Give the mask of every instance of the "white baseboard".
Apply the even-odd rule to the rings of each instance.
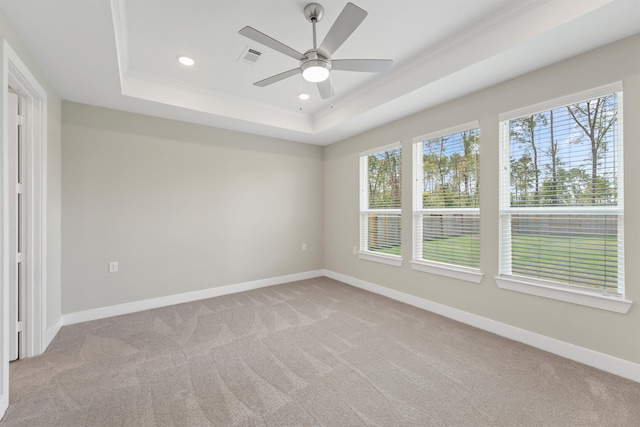
[[[138,301],[65,314],[63,316],[62,325],[68,325],[142,311],[150,309],[163,307],[246,291],[300,280],[304,280],[324,276],[324,270],[311,271],[264,279],[229,285],[173,295]]]
[[[460,322],[540,349],[613,374],[635,381],[640,383],[640,364],[635,363],[539,334],[441,304],[362,280],[328,270],[324,270],[324,275],[328,277],[359,288],[441,315]]]
[[[9,404],[8,392],[4,392],[6,393],[0,393],[0,420],[1,420],[5,413],[7,408],[8,408]]]
[[[43,354],[61,329],[63,325],[63,316],[60,316],[53,326],[51,328],[47,329],[44,335],[44,339],[42,347],[42,352]]]

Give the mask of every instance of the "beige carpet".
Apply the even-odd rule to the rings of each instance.
[[[640,384],[629,381],[326,278],[319,278],[92,322],[64,327],[43,356],[11,363],[11,404],[0,426],[433,426],[640,426]]]

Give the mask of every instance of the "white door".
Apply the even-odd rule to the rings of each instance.
[[[22,145],[20,128],[21,124],[19,105],[20,100],[17,94],[9,90],[8,103],[8,162],[9,194],[9,290],[9,360],[16,360],[19,356],[19,329],[20,303],[19,299],[21,288],[21,283],[24,279],[24,268],[21,230],[22,217],[24,213],[21,179],[23,172],[21,165],[24,151]]]

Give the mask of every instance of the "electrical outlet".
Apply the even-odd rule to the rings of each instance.
[[[357,247],[355,246],[353,246],[352,250],[353,254],[357,254]]]
[[[118,271],[118,263],[117,261],[113,261],[108,263],[108,269],[109,273],[119,272]]]
[[[301,251],[306,251],[307,249],[307,245],[306,243],[302,243],[301,249],[303,250]]]

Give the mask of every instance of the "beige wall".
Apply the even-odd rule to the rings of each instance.
[[[321,269],[323,265],[323,153],[320,147],[184,123],[73,103],[63,102],[63,288],[63,314],[135,301]],[[108,261],[119,261],[119,273],[108,273]],[[303,243],[307,243],[307,251],[300,250]]]
[[[636,164],[640,156],[640,53],[640,35],[630,38],[423,112],[327,147],[325,153],[325,269],[383,286],[540,334],[640,364],[640,246],[638,239],[640,232],[640,193],[636,185],[640,180],[640,169]],[[621,80],[624,85],[625,196],[626,284],[626,298],[636,301],[626,315],[500,289],[494,279],[498,272],[498,114]],[[412,270],[408,262],[411,258],[411,174],[406,172],[403,181],[403,265],[399,268],[362,260],[352,253],[352,246],[358,246],[358,160],[360,152],[397,141],[403,141],[403,171],[411,171],[411,138],[467,122],[479,119],[481,130],[481,267],[484,277],[479,285]]]
[[[62,314],[62,277],[61,252],[62,248],[61,217],[62,167],[61,153],[62,149],[61,136],[61,100],[55,95],[53,104],[50,98],[49,102],[47,121],[48,128],[47,161],[47,174],[46,178],[47,186],[47,249],[46,316],[47,329],[51,328],[59,321]]]
[[[46,315],[45,324],[48,331],[60,320],[61,314],[61,156],[61,100],[57,93],[35,61],[13,27],[4,14],[0,10],[0,37],[5,39],[45,90],[47,94],[47,155],[46,164],[47,210],[46,237],[47,241],[46,254],[47,260],[46,291],[45,295]]]

